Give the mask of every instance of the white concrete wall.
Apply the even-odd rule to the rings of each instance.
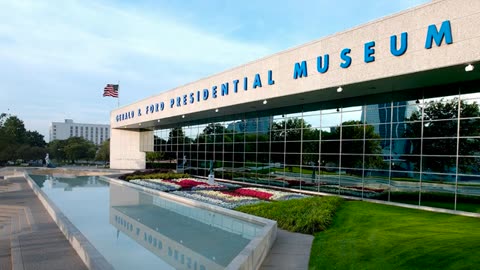
[[[110,150],[110,169],[145,169],[146,164],[145,157],[145,152],[140,151],[141,138],[141,133],[136,131],[112,129],[111,131]]]
[[[407,74],[472,62],[480,61],[480,9],[480,0],[439,0],[337,34],[285,51],[273,55],[174,89],[115,110],[111,114],[111,128],[119,128],[129,125],[171,117],[181,117],[181,115],[266,99],[324,89]],[[170,99],[217,85],[220,94],[221,83],[230,82],[230,91],[229,95],[179,107],[169,108]],[[434,44],[432,49],[424,49],[428,25],[435,24],[439,27],[444,20],[451,20],[453,44],[448,45],[444,43],[439,48]],[[402,32],[408,32],[408,50],[404,55],[397,57],[390,54],[390,36],[395,35],[399,37]],[[295,63],[307,60],[309,77],[293,80],[293,71]],[[316,58],[325,54],[330,54],[330,67],[327,73],[321,74],[316,71]],[[375,62],[364,63],[364,43],[375,40]],[[351,48],[352,65],[347,69],[340,68],[341,59],[339,55],[344,48]],[[243,77],[248,77],[250,86],[247,92],[241,88],[237,93],[232,93],[232,80],[238,79],[242,81]],[[145,115],[145,107],[163,100],[165,104],[164,111]],[[132,119],[117,122],[115,118],[119,114],[134,111],[136,115],[139,108],[142,112],[142,116],[136,116]],[[256,73],[261,74],[263,88],[252,89],[251,84]],[[275,85],[267,85],[267,70],[272,70]]]

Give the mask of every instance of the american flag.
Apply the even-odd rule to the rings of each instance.
[[[107,84],[104,89],[103,97],[110,96],[116,98],[118,98],[118,89],[119,85],[117,84]]]

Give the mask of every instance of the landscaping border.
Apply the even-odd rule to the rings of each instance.
[[[215,178],[216,181],[229,183],[259,187],[292,192],[300,193],[309,195],[324,196],[335,196],[343,198],[347,200],[363,201],[373,203],[379,204],[388,205],[427,211],[434,212],[450,214],[458,215],[463,216],[480,218],[480,213],[468,212],[466,211],[454,210],[425,206],[421,206],[417,205],[386,201],[364,198],[335,194],[331,193],[319,192],[289,188],[252,183],[249,183],[232,180],[223,179]],[[197,177],[203,179],[206,177],[196,176],[191,177]]]

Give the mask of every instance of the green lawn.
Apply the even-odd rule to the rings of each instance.
[[[421,203],[422,206],[427,206],[454,210],[455,195],[451,193],[429,192],[422,192]],[[480,198],[476,196],[472,196],[462,195],[458,194],[457,197],[457,201],[456,210],[478,213],[480,213]],[[391,201],[396,202],[409,204],[418,205],[418,193],[408,192],[391,192]],[[375,198],[381,200],[388,200],[388,196],[386,192]]]
[[[310,269],[458,269],[478,269],[480,262],[480,219],[403,208],[363,202],[345,202],[338,211],[331,227],[323,232],[316,233],[310,259]]]
[[[336,197],[314,197],[305,199],[266,203],[240,207],[236,210],[276,220],[280,228],[292,231],[313,233],[315,237],[312,248],[309,265],[311,269],[457,269],[479,269],[480,263],[480,218],[473,218],[404,208],[357,201],[345,201]]]

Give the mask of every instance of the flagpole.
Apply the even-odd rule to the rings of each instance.
[[[118,90],[117,95],[118,93],[117,104],[117,108],[119,108],[119,97],[120,97],[119,93],[120,85],[119,86],[120,81],[118,80],[117,84],[118,86]]]

